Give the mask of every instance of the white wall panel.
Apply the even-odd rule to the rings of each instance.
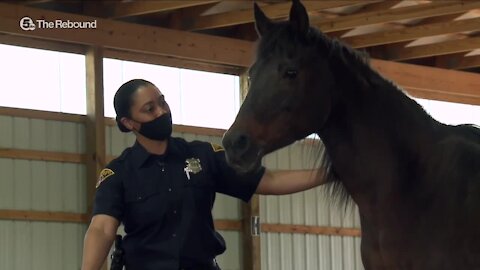
[[[243,270],[242,253],[242,247],[240,243],[242,242],[241,235],[239,232],[233,231],[218,231],[224,238],[227,245],[227,249],[223,255],[217,257],[217,260],[222,270]]]
[[[0,209],[14,210],[53,211],[59,211],[79,213],[85,213],[86,209],[85,195],[86,191],[85,166],[81,164],[32,160],[0,158]],[[51,270],[80,269],[81,252],[86,225],[75,223],[0,220],[0,269],[28,269]],[[84,127],[82,123],[76,123],[6,116],[0,116],[0,147],[15,149],[77,153],[84,153],[85,149]]]
[[[46,123],[47,129],[47,145],[46,147],[48,151],[62,151],[62,146],[60,142],[63,140],[62,134],[61,130],[62,130],[61,122],[57,121],[49,121]]]
[[[80,269],[81,259],[81,251],[83,243],[83,237],[85,233],[85,225],[72,223],[41,222],[0,220],[0,269],[10,269],[21,270],[25,269],[46,270]]]
[[[15,251],[14,245],[16,237],[14,228],[14,221],[0,220],[0,269],[14,269],[15,263]]]
[[[12,130],[13,124],[13,118],[9,116],[0,115],[0,147],[9,148],[13,147],[13,128]]]
[[[261,250],[262,270],[285,269],[340,270],[363,269],[359,255],[359,249],[360,237],[349,237],[279,233],[261,233]],[[319,187],[314,189],[290,195],[274,196],[260,196],[261,222],[266,223],[294,224],[301,225],[345,227],[359,227],[357,210],[346,210],[339,207],[331,201],[323,187]],[[312,145],[300,143],[296,143],[292,145],[270,154],[264,158],[264,165],[270,169],[304,169],[315,168],[319,166],[318,156],[321,149],[318,145]]]
[[[51,120],[31,119],[23,117],[16,117],[0,115],[0,147],[17,149],[38,150],[55,151],[59,152],[78,153],[84,153],[85,149],[84,127],[83,123],[64,122]]]

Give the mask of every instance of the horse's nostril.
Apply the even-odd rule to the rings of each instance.
[[[228,152],[228,150],[230,150],[232,157],[240,158],[248,149],[250,146],[250,139],[248,135],[243,133],[234,133],[229,137],[229,141],[228,138],[225,145]]]
[[[226,153],[229,159],[234,162],[237,160],[242,159],[246,152],[248,152],[251,146],[251,139],[249,135],[243,132],[239,131],[228,131],[225,135],[222,142],[224,147],[225,147]]]
[[[245,135],[242,134],[238,136],[233,143],[233,146],[238,149],[240,150],[242,149],[246,149],[248,147],[249,141],[248,137]]]

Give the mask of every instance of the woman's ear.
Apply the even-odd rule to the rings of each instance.
[[[121,123],[128,129],[132,131],[134,130],[134,128],[133,121],[125,117],[122,117],[120,120]]]

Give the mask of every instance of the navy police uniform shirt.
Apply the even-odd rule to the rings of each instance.
[[[264,166],[252,174],[240,175],[227,165],[224,150],[219,146],[201,141],[187,142],[180,138],[170,138],[165,155],[151,155],[137,142],[132,147],[125,150],[120,157],[114,160],[101,172],[97,186],[93,215],[104,214],[111,216],[123,223],[126,234],[123,243],[125,254],[125,264],[127,269],[143,270],[176,269],[210,261],[216,256],[224,252],[226,247],[222,236],[215,231],[213,222],[212,211],[216,191],[246,201],[249,201],[265,171]]]

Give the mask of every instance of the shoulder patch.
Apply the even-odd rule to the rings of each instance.
[[[96,185],[96,188],[98,188],[100,184],[110,176],[115,174],[111,169],[107,168],[104,168],[100,173],[99,178]]]
[[[214,152],[224,151],[224,148],[223,147],[219,145],[214,143],[210,143]]]

